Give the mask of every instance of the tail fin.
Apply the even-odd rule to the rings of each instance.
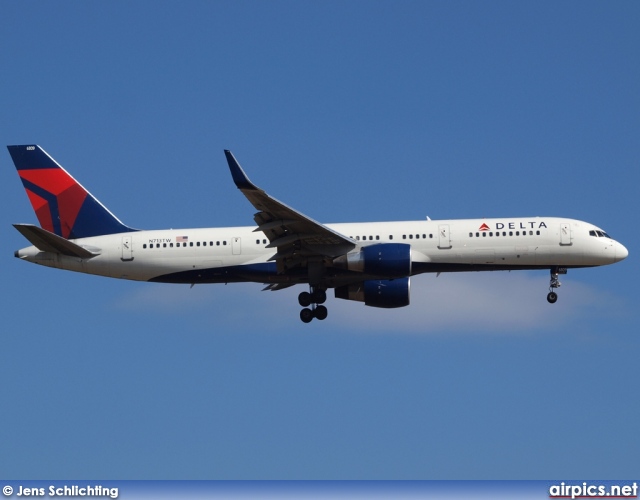
[[[7,146],[30,201],[42,228],[66,239],[71,239],[135,231],[124,224],[92,195],[38,145]]]

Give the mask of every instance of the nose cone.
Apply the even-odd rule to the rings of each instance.
[[[628,250],[621,244],[616,242],[615,261],[618,262],[627,258],[628,254]]]

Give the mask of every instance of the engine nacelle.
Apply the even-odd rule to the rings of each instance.
[[[360,251],[340,256],[336,258],[333,262],[336,267],[378,276],[390,277],[405,277],[411,275],[411,246],[407,244],[395,243],[383,243],[362,247]]]
[[[394,308],[407,306],[410,302],[410,277],[388,280],[369,280],[355,284],[338,287],[335,288],[335,297],[343,299],[363,302],[368,306],[382,308]]]

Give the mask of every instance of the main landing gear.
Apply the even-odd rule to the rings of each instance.
[[[550,281],[549,292],[547,296],[547,301],[552,304],[556,302],[558,298],[558,294],[552,290],[560,287],[561,283],[559,280],[559,274],[566,274],[567,272],[566,268],[556,268],[558,267],[550,269]]]
[[[309,323],[315,318],[322,320],[326,319],[328,312],[327,308],[322,305],[326,300],[326,291],[316,287],[310,287],[310,292],[301,292],[298,297],[299,304],[305,308],[301,310],[300,315],[301,320],[305,323]]]

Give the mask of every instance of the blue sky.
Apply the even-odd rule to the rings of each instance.
[[[640,6],[635,2],[398,2],[362,1],[180,2],[4,2],[0,4],[1,136],[3,144],[39,143],[126,224],[143,229],[251,225],[254,210],[231,181],[222,149],[231,149],[254,182],[285,203],[322,222],[534,216],[574,217],[601,226],[630,250],[630,258],[614,266],[568,272],[556,305],[546,304],[547,272],[423,276],[412,280],[412,305],[388,312],[330,298],[328,320],[304,325],[299,321],[296,288],[267,294],[259,284],[189,287],[118,281],[42,268],[15,260],[13,251],[28,245],[10,223],[37,222],[7,152],[0,156],[4,334],[0,335],[1,474],[8,478],[221,479],[455,479],[620,478],[636,476],[640,459],[639,340],[637,229],[640,141]]]

